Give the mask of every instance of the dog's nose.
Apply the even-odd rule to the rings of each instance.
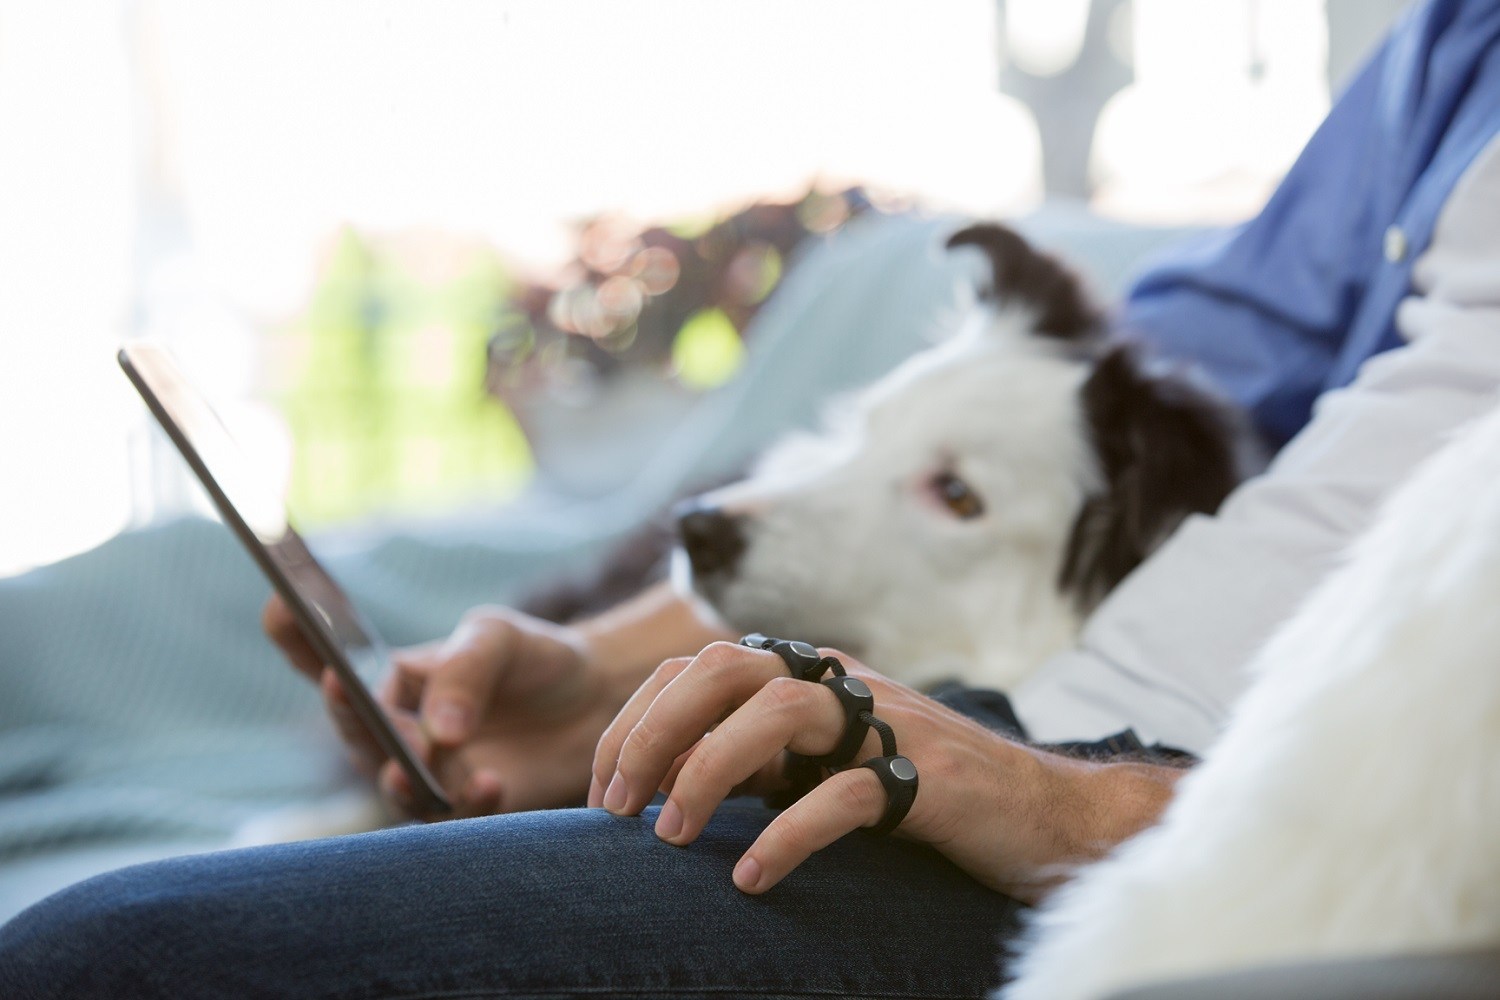
[[[745,540],[740,527],[740,519],[725,512],[720,508],[690,503],[679,508],[677,515],[677,528],[680,539],[695,575],[705,576],[731,572],[745,549]]]

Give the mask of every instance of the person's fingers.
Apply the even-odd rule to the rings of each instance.
[[[721,802],[738,786],[758,773],[768,762],[779,759],[783,749],[814,757],[831,752],[837,746],[844,727],[844,713],[834,692],[822,685],[784,676],[771,679],[707,736],[685,762],[658,817],[656,832],[666,841],[682,846],[695,840]]]
[[[732,876],[735,885],[745,893],[760,894],[771,888],[815,852],[857,829],[878,824],[888,805],[888,797],[878,776],[868,768],[856,767],[833,775],[781,813],[770,823],[737,863]]]
[[[733,709],[745,702],[770,680],[788,675],[783,661],[775,655],[723,642],[712,644],[699,653],[687,667],[659,693],[624,739],[611,783],[619,780],[623,795],[611,796],[607,786],[605,802],[612,812],[633,815],[646,806],[655,795],[673,761]]]
[[[392,652],[391,667],[382,683],[379,698],[385,704],[396,709],[415,714],[420,707],[422,696],[429,678],[443,661],[440,644],[434,643]]]
[[[403,768],[395,760],[388,760],[383,764],[378,773],[377,784],[379,791],[387,806],[397,815],[416,818],[415,808],[415,795],[409,779]]]
[[[420,698],[420,716],[424,727],[435,743],[454,747],[470,737],[493,693],[513,665],[510,661],[520,643],[517,627],[508,621],[490,618],[481,622],[477,619],[466,620],[437,653],[440,660],[428,674]]]
[[[749,795],[764,797],[782,791],[789,787],[786,775],[786,754],[782,753],[761,766],[755,773],[731,790],[730,795]],[[682,768],[701,744],[701,739],[698,744],[681,754],[673,764],[659,789],[660,793],[670,796]]]
[[[471,816],[489,815],[500,811],[502,796],[500,778],[496,773],[487,769],[480,769],[471,774],[460,796],[465,814]]]
[[[273,593],[262,608],[261,622],[263,630],[298,671],[315,683],[319,680],[324,664],[304,635],[295,617],[279,594]]]
[[[420,819],[446,818],[442,816],[429,816],[418,807],[418,799],[411,779],[398,761],[384,757],[383,752],[376,776],[377,787],[389,807],[399,814]],[[392,726],[418,759],[432,761],[432,748],[416,719],[408,715],[392,715],[390,719]],[[462,783],[450,775],[437,775],[445,790],[455,787],[462,788]]]
[[[587,805],[591,808],[601,808],[613,782],[621,746],[629,733],[660,692],[692,662],[690,658],[675,658],[663,662],[631,696],[601,736],[596,746]]]
[[[443,769],[440,779],[447,792],[453,811],[440,814],[423,812],[417,805],[417,798],[411,779],[398,762],[391,760],[382,766],[378,780],[378,787],[388,806],[399,814],[422,820],[469,818],[493,814],[499,811],[502,797],[500,779],[492,770],[480,769],[465,774],[461,763]]]
[[[340,738],[347,746],[355,763],[367,773],[372,772],[385,757],[384,752],[356,712],[348,694],[334,669],[329,667],[323,669],[318,682],[327,712]]]
[[[732,791],[731,795],[744,795],[764,798],[784,792],[792,787],[788,770],[788,754],[784,753],[765,764],[753,775]]]
[[[677,778],[683,767],[702,743],[702,739],[677,757],[669,769],[659,789],[662,794],[670,795],[675,785]]]

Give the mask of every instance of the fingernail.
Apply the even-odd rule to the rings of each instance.
[[[621,775],[616,772],[604,795],[603,804],[605,809],[612,812],[618,812],[625,804],[628,796],[626,788]]]
[[[428,722],[432,736],[442,741],[455,741],[461,739],[468,733],[468,712],[462,707],[453,703],[439,703],[430,710]]]
[[[753,857],[746,855],[737,864],[733,874],[733,878],[737,886],[746,891],[752,890],[756,888],[761,878],[762,872],[761,866]]]
[[[670,840],[675,837],[681,832],[683,824],[682,814],[677,804],[669,799],[661,808],[655,828],[656,835],[663,840]]]

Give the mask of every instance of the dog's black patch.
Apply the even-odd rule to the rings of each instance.
[[[1065,341],[1086,340],[1102,331],[1102,316],[1090,300],[1076,274],[1052,256],[1038,252],[1014,231],[994,223],[981,223],[962,229],[949,238],[946,245],[949,249],[971,245],[983,251],[990,262],[991,280],[984,297],[993,302],[1025,302],[1038,311],[1035,332]]]
[[[1075,346],[1095,366],[1080,392],[1089,431],[1105,482],[1101,491],[1087,499],[1073,527],[1060,575],[1060,586],[1074,594],[1082,610],[1090,610],[1193,512],[1212,513],[1255,463],[1254,439],[1235,409],[1179,372],[1150,373],[1133,348],[1106,345],[1104,319],[1073,272],[1052,256],[1038,252],[1013,230],[986,222],[962,229],[947,240],[948,248],[972,246],[986,253],[992,276],[983,298],[993,303],[1026,302],[1039,313],[1033,332]]]
[[[1074,593],[1082,609],[1091,609],[1151,552],[1191,513],[1212,513],[1255,463],[1249,431],[1235,409],[1179,372],[1150,372],[1135,349],[1123,344],[1105,351],[1080,391],[1082,406],[1104,479],[1103,489],[1086,500],[1073,527],[1060,576],[1060,586]]]

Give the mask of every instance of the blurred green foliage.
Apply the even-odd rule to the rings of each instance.
[[[672,345],[672,366],[679,381],[690,388],[700,390],[712,389],[728,381],[740,369],[745,351],[743,340],[731,319],[720,309],[704,309],[690,317],[680,330]]]
[[[498,260],[486,249],[375,243],[347,229],[336,240],[306,311],[271,337],[269,378],[296,444],[288,502],[301,524],[328,524],[382,511],[406,512],[449,508],[512,496],[528,482],[534,465],[523,433],[505,404],[485,393],[486,343],[511,283]]]

